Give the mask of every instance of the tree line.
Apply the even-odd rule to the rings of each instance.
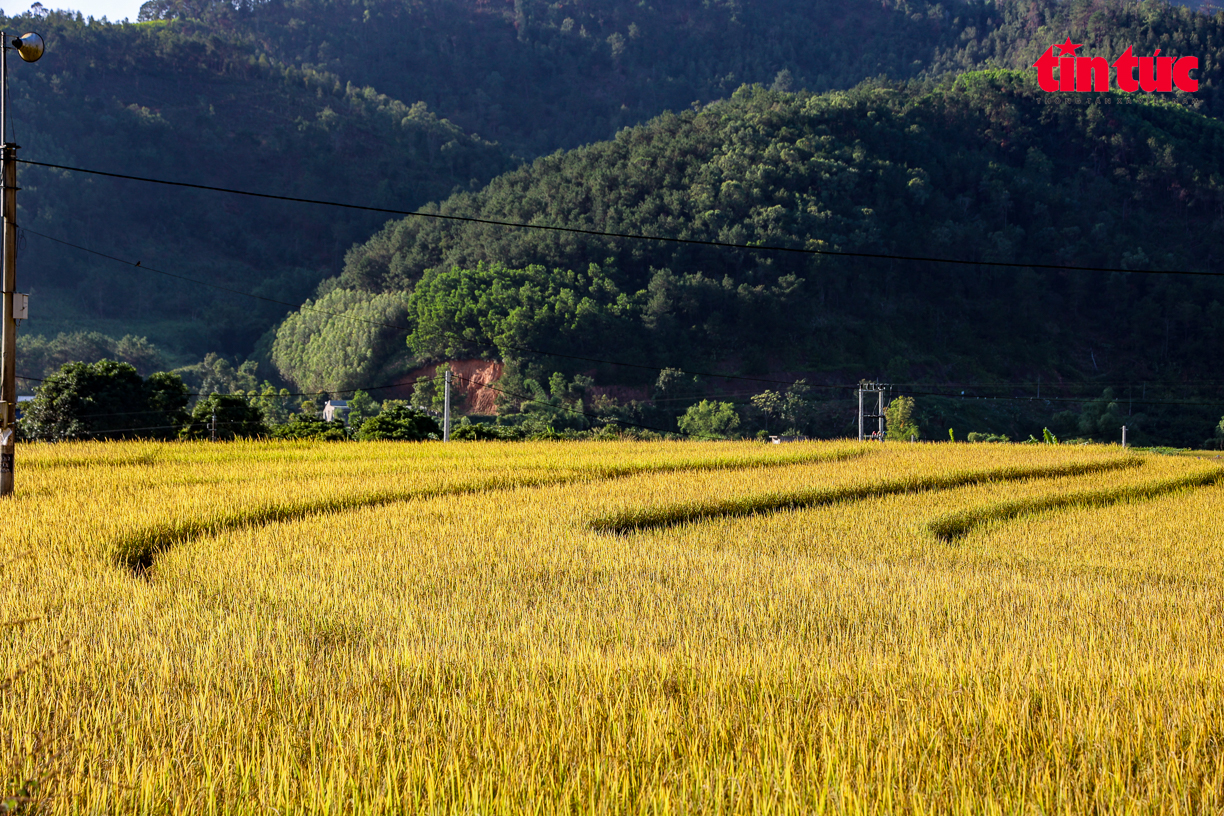
[[[295,395],[256,379],[250,362],[236,368],[215,356],[207,361],[208,381],[226,391],[193,392],[178,372],[155,372],[143,378],[132,364],[110,360],[66,363],[41,383],[32,402],[24,404],[18,424],[19,438],[29,441],[152,439],[181,440],[259,438],[320,441],[438,441],[443,435],[437,418],[445,402],[440,382],[448,366],[443,364],[434,375],[417,379],[411,400],[376,400],[360,389],[348,396],[346,410],[330,417],[320,417],[320,401],[326,394]],[[590,397],[591,377],[554,372],[546,382],[523,378],[521,394],[501,388],[506,410],[494,416],[468,417],[456,412],[451,439],[462,441],[661,439],[791,439],[854,435],[853,402],[823,394],[800,378],[784,388],[766,389],[735,400],[706,395],[701,379],[674,368],[659,373],[650,400],[622,402],[603,395]],[[1108,388],[1099,399],[1085,400],[1079,412],[1063,411],[1023,441],[1057,443],[1061,434],[1071,443],[1112,441],[1123,422],[1129,425],[1131,444],[1146,444],[1143,416],[1130,415],[1120,395]],[[950,420],[933,401],[902,395],[888,401],[886,440],[924,441]],[[964,432],[964,422],[980,422],[983,417],[958,413],[953,420],[963,429],[959,438],[954,427],[947,429],[950,441],[1010,442],[1011,436],[989,430]],[[1206,429],[1210,437],[1193,442],[1194,447],[1224,448],[1223,417]],[[466,390],[461,379],[455,381],[456,408]]]
[[[178,372],[155,372],[143,378],[133,364],[105,359],[94,363],[66,362],[36,388],[33,400],[24,404],[17,426],[20,440],[41,441],[148,439],[171,440],[259,438],[326,441],[357,440],[425,441],[442,438],[442,429],[428,412],[396,400],[376,402],[363,392],[355,394],[348,411],[334,418],[320,417],[319,395],[295,396],[264,381],[261,388],[250,370],[229,370],[228,384],[250,386],[222,393],[193,393]],[[213,358],[213,370],[225,373],[226,364]]]

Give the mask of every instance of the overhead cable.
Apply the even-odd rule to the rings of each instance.
[[[1008,268],[1161,275],[1176,275],[1222,277],[1224,273],[1185,270],[1131,269],[1064,264],[1034,263],[955,259],[951,258],[833,250],[683,238],[635,233],[621,233],[582,228],[508,221],[457,215],[378,207],[326,200],[280,195],[109,172],[63,165],[19,159],[24,164],[100,176],[273,200],[328,206],[384,214],[479,224],[510,228],[567,233],[596,237],[703,246],[759,252],[782,252],[809,255]]]
[[[47,240],[139,269],[271,303],[382,328],[410,332],[410,327],[378,321],[275,299],[207,281],[157,269],[137,261],[133,261],[48,235],[29,228],[23,228],[26,232]],[[505,349],[587,362],[658,371],[663,371],[669,368],[545,351],[533,348],[508,344],[493,346],[472,344],[495,350]],[[794,380],[780,380],[703,372],[696,372],[672,368],[682,373],[699,376],[786,385],[792,385]],[[809,387],[833,389],[854,386],[822,385],[813,385]]]
[[[367,319],[357,316],[284,301],[199,279],[162,270],[78,244],[48,235],[29,228],[22,228],[35,236],[116,262],[136,268],[282,306],[382,328],[410,332],[411,327]],[[508,350],[591,363],[656,371],[673,370],[683,374],[708,378],[791,386],[796,384],[796,380],[782,380],[765,377],[757,377],[656,366],[541,350],[536,348],[505,343],[490,345],[472,343],[472,345],[495,351]],[[290,396],[315,396],[327,393],[341,393],[358,390],[377,390],[396,387],[402,384],[391,384],[338,391],[295,394]],[[806,387],[828,390],[840,390],[856,387],[856,384],[831,384],[803,383]],[[1003,387],[1005,383],[994,384],[984,383],[977,387]],[[1066,387],[1062,384],[1050,383],[1050,387]],[[1091,386],[1096,384],[1089,382],[1075,385]],[[932,396],[959,396],[940,394],[928,394]],[[37,378],[20,378],[40,382]]]

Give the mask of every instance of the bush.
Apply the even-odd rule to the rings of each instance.
[[[300,414],[295,416],[288,422],[274,428],[271,435],[276,438],[282,439],[328,441],[344,441],[350,438],[347,428],[343,422],[328,422],[316,416],[304,414]]]
[[[191,421],[179,434],[182,439],[210,439],[212,434],[211,424],[214,411],[216,416],[216,439],[221,440],[267,436],[269,432],[261,410],[251,405],[245,397],[223,394],[213,394],[207,398],[198,401],[192,410]]]
[[[402,402],[394,401],[383,402],[383,408],[379,415],[365,420],[357,434],[357,439],[365,441],[389,440],[406,441],[422,441],[441,438],[442,432],[436,420],[427,414],[412,408]]]
[[[1010,443],[1010,437],[1004,435],[992,434],[988,433],[970,432],[967,437],[969,443]]]
[[[740,418],[731,403],[703,400],[688,409],[684,415],[679,418],[678,424],[681,431],[692,436],[715,438],[726,438],[740,425]]]

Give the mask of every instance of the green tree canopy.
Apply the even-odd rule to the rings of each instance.
[[[422,441],[441,438],[443,432],[434,418],[399,401],[384,401],[381,412],[376,416],[364,421],[357,435],[358,439],[364,441],[391,440],[400,441]]]
[[[408,298],[405,294],[391,293],[375,295],[343,289],[333,289],[315,300],[308,300],[300,310],[289,315],[278,328],[272,348],[272,358],[284,377],[306,390],[338,392],[362,386],[369,387],[390,352],[401,350],[407,332],[396,327],[404,325]]]
[[[350,408],[346,419],[353,430],[359,429],[365,420],[377,415],[381,409],[380,404],[376,401],[365,391],[357,390],[348,401]]]
[[[227,394],[213,394],[206,398],[199,400],[193,408],[189,424],[181,430],[180,437],[184,439],[210,439],[212,435],[212,425],[214,414],[216,419],[216,437],[219,441],[267,436],[269,432],[260,409],[252,405],[246,397]]]
[[[189,399],[188,391],[177,374],[155,373],[144,379],[131,364],[108,360],[94,363],[67,363],[44,381],[36,391],[34,400],[24,412],[20,427],[24,438],[48,441],[79,439],[173,438],[186,419],[185,408]]]
[[[679,427],[681,431],[692,436],[708,438],[724,438],[730,436],[739,427],[740,418],[730,402],[717,402],[705,399],[690,407],[679,420]]]
[[[890,402],[885,410],[886,420],[886,439],[898,441],[908,441],[912,438],[921,439],[921,432],[915,416],[915,401],[912,397],[900,396]]]

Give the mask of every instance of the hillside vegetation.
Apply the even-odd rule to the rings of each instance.
[[[1091,53],[1116,54],[1132,44],[1138,53],[1193,54],[1202,58],[1204,85],[1195,98],[1218,114],[1223,17],[1151,0],[997,0],[990,2],[911,0],[585,0],[579,3],[533,0],[285,0],[243,4],[151,0],[141,13],[146,17],[200,17],[247,34],[271,55],[290,64],[315,66],[406,101],[422,100],[466,129],[500,141],[529,157],[612,137],[619,127],[637,124],[663,112],[728,97],[742,84],[761,83],[782,90],[824,91],[849,88],[868,78],[930,78],[988,66],[1026,68],[1052,43],[1071,35]]]
[[[111,25],[62,14],[8,19],[12,29],[39,28],[49,39],[45,60],[13,70],[17,134],[28,159],[410,210],[433,200],[438,211],[673,236],[990,260],[1212,270],[1219,264],[1218,129],[1224,14],[1131,0],[952,2],[681,2],[658,5],[611,0],[578,4],[473,0],[223,3],[153,0],[135,25]],[[1219,296],[1212,280],[1007,270],[704,250],[437,224],[390,222],[377,215],[123,182],[23,166],[21,287],[36,295],[27,335],[101,331],[106,348],[147,337],[170,365],[194,362],[210,352],[277,363],[286,380],[348,387],[454,354],[522,356],[513,346],[574,350],[646,364],[762,371],[782,367],[923,380],[1031,378],[1178,382],[1219,348]],[[1200,90],[1151,104],[1054,107],[1019,74],[1051,43],[1070,36],[1092,54],[1165,52],[1200,57]],[[140,270],[44,241],[37,231],[142,263]],[[532,358],[520,372],[542,382],[554,369],[576,374],[579,365]],[[320,303],[389,317],[363,326],[319,312]],[[152,268],[269,298],[262,301],[153,273]],[[315,311],[288,316],[279,348],[268,331],[306,298]],[[635,382],[624,370],[594,371],[601,382]]]
[[[1118,100],[1098,97],[1082,105],[1053,105],[1025,74],[977,73],[936,87],[862,87],[852,92],[816,96],[750,89],[698,111],[668,114],[603,143],[548,157],[500,177],[479,193],[459,193],[430,210],[445,214],[702,240],[841,251],[946,257],[965,260],[1220,271],[1224,124],[1171,104],[1108,104]],[[893,370],[892,376],[971,374],[1004,377],[1048,367],[1078,380],[1105,373],[1151,379],[1192,372],[1224,340],[1224,284],[1213,278],[1001,268],[752,251],[576,235],[411,217],[391,224],[349,255],[336,287],[369,292],[409,291],[410,346],[425,359],[484,354],[523,359],[522,348],[692,368],[729,360],[757,370]],[[558,370],[587,364],[550,360]],[[615,380],[642,376],[608,371]]]
[[[108,25],[54,12],[45,19],[21,18],[5,22],[14,29],[38,28],[47,40],[47,54],[37,64],[12,67],[14,125],[24,159],[219,186],[409,209],[460,187],[477,187],[511,165],[502,149],[438,118],[423,104],[407,105],[324,72],[277,62],[247,39],[209,24],[189,22]],[[287,308],[126,266],[50,242],[30,233],[36,231],[158,269],[292,303],[300,302],[339,262],[352,243],[366,237],[386,218],[332,208],[273,202],[107,179],[21,165],[21,225],[27,229],[20,270],[20,288],[34,293],[30,330],[40,334],[86,327],[121,335],[135,330],[180,353],[249,354],[259,336],[282,317]]]

